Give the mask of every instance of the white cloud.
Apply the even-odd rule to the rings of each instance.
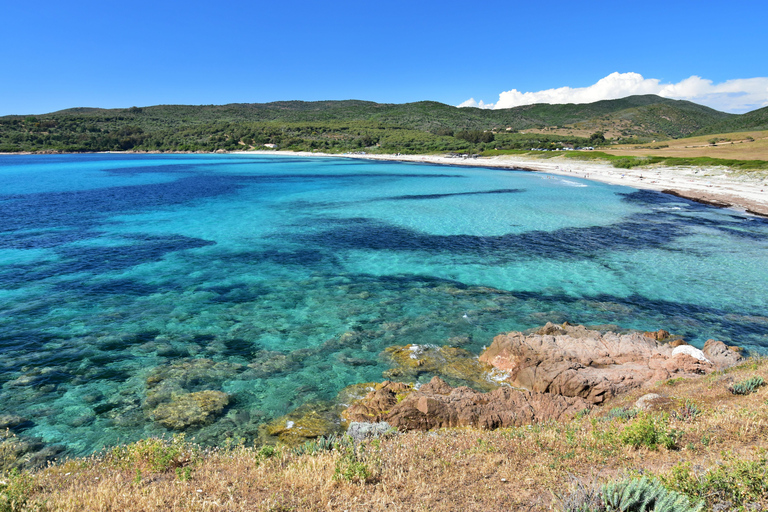
[[[677,83],[661,83],[660,79],[646,78],[636,72],[622,73],[614,72],[590,86],[579,88],[564,87],[533,92],[521,92],[515,89],[500,93],[498,101],[494,103],[485,103],[471,98],[457,106],[500,109],[539,103],[561,104],[566,103],[588,103],[601,100],[622,98],[630,95],[653,94],[672,99],[684,99],[723,111],[734,112],[746,112],[768,105],[768,77],[761,77],[745,79],[735,79],[716,84],[709,80],[696,76],[692,76]]]
[[[473,97],[456,106],[460,108],[467,107],[479,108],[484,109],[490,109],[494,108],[494,103],[487,104],[482,101],[477,102]]]

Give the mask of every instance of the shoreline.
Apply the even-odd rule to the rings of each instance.
[[[645,168],[622,169],[614,167],[607,162],[571,159],[560,156],[543,159],[506,155],[492,157],[462,158],[432,155],[352,154],[332,154],[324,153],[256,150],[234,152],[230,154],[248,154],[346,158],[370,160],[422,163],[449,166],[461,166],[542,172],[646,190],[652,190],[716,207],[733,209],[742,213],[768,218],[768,175],[763,180],[735,175],[728,168],[718,167],[660,166],[656,165]]]
[[[717,207],[734,209],[739,212],[768,218],[768,176],[750,176],[735,173],[724,167],[706,167],[653,165],[643,168],[622,169],[614,167],[608,162],[573,159],[559,156],[543,159],[513,155],[503,155],[491,157],[465,158],[434,155],[370,154],[338,154],[314,152],[298,152],[279,150],[251,150],[226,152],[101,152],[107,154],[219,154],[346,158],[368,160],[406,162],[450,166],[460,166],[540,172],[659,192]],[[41,153],[0,153],[0,155],[32,155]]]
[[[474,159],[453,158],[428,155],[342,155],[351,158],[373,160],[396,161],[458,166],[465,166],[542,172],[646,190],[653,190],[717,207],[734,209],[741,212],[768,218],[768,179],[758,179],[735,175],[727,169],[720,167],[686,167],[652,166],[645,168],[622,169],[613,167],[610,163],[580,160],[555,157],[544,160],[514,156],[481,157]]]

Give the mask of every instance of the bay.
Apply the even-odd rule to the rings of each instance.
[[[330,400],[348,384],[380,380],[389,363],[380,355],[388,345],[450,344],[478,353],[500,332],[538,327],[548,321],[613,325],[640,330],[666,329],[699,346],[712,337],[762,354],[768,350],[768,272],[768,221],[654,192],[522,171],[274,155],[0,155],[0,414],[25,418],[19,433],[62,448],[62,454],[81,455],[123,442],[174,432],[157,419],[158,396],[218,389],[230,397],[226,409],[210,424],[185,429],[203,443],[214,444],[231,437],[256,438],[259,426],[308,402]]]

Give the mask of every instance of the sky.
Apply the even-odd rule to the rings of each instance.
[[[562,2],[386,0],[382,2],[286,0],[280,2],[171,0],[117,2],[70,0],[3,0],[0,32],[0,116],[38,114],[74,107],[121,108],[162,104],[212,104],[359,99],[389,104],[431,100],[453,105],[504,108],[534,102],[585,102],[650,92],[677,99],[687,99],[725,111],[741,113],[768,105],[768,4],[765,0],[731,1]]]

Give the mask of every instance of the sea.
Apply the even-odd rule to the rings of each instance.
[[[261,426],[306,404],[330,401],[347,385],[381,380],[393,363],[382,355],[386,347],[409,345],[457,346],[477,355],[500,333],[565,322],[649,331],[664,329],[699,347],[711,338],[738,345],[755,354],[768,354],[768,220],[733,210],[715,208],[660,193],[536,172],[324,157],[234,154],[154,155],[0,155],[0,422],[11,426],[18,437],[56,448],[58,456],[80,456],[150,436],[169,436],[181,430],[204,444],[256,439]],[[204,389],[227,393],[228,404],[206,423],[177,428],[157,420],[158,402]]]

